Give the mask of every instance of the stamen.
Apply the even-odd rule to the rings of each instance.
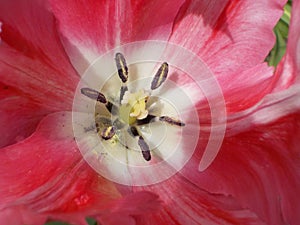
[[[146,118],[137,121],[137,125],[143,125],[148,124],[150,123],[159,121],[168,123],[169,124],[179,126],[186,126],[184,125],[186,124],[181,121],[177,119],[172,118],[167,116],[163,116],[159,117],[152,115],[149,114]]]
[[[113,126],[108,126],[110,127],[106,127],[101,133],[101,135],[104,140],[108,140],[112,138],[115,134],[115,132]]]
[[[113,126],[118,129],[120,129],[124,128],[126,124],[124,122],[117,118],[113,123]]]
[[[98,116],[95,117],[95,122],[97,133],[99,133],[100,129],[100,128],[104,126],[105,127],[111,126],[111,120],[105,117],[102,117],[98,115]]]
[[[172,125],[181,126],[185,126],[185,123],[181,122],[180,120],[171,118],[171,117],[166,116],[163,116],[159,117],[159,120],[165,122],[166,122]]]
[[[141,120],[137,120],[137,125],[140,125],[149,124],[149,123],[158,121],[158,117],[153,115],[150,115],[150,113],[147,117]]]
[[[82,94],[92,99],[105,104],[107,103],[106,97],[101,93],[93,89],[89,88],[82,88],[81,91]]]
[[[115,60],[118,71],[119,76],[123,83],[125,83],[128,79],[128,69],[125,58],[122,53],[116,53],[115,58]]]
[[[150,115],[148,111],[149,107],[147,103],[149,98],[151,98],[151,94],[141,89],[137,92],[131,93],[128,89],[127,85],[128,77],[128,69],[124,55],[121,53],[116,53],[115,58],[116,65],[119,77],[121,79],[122,83],[120,90],[119,102],[115,102],[114,100],[110,101],[100,92],[90,88],[82,88],[81,93],[89,98],[104,104],[107,109],[111,114],[111,118],[101,116],[100,112],[97,112],[95,116],[95,124],[98,135],[102,137],[103,140],[109,140],[118,135],[123,135],[123,131],[127,131],[134,139],[136,139],[143,157],[146,161],[150,161],[152,156],[149,146],[142,135],[138,132],[138,126],[155,122],[165,122],[171,125],[180,126],[186,126],[182,121],[166,116],[160,116]],[[157,71],[151,83],[151,90],[154,90],[160,87],[165,81],[167,79],[169,67],[167,62],[163,62]]]
[[[135,128],[137,127],[132,126],[128,129],[129,135],[130,133],[133,137],[137,137],[139,138],[138,140],[138,144],[142,152],[143,157],[146,161],[150,161],[151,160],[151,156],[150,149],[148,145],[145,141],[143,137],[139,134],[137,129]]]
[[[142,151],[143,158],[147,161],[150,161],[151,159],[151,155],[150,150],[148,145],[145,141],[142,136],[139,136],[138,144],[140,147]]]
[[[114,115],[118,114],[117,113],[116,110],[113,110],[114,104],[110,102],[106,102],[108,103],[105,105],[108,111]]]
[[[113,102],[107,101],[107,100],[105,96],[101,93],[93,89],[89,88],[82,88],[81,91],[82,94],[88,97],[101,103],[105,104],[106,107],[108,111],[114,115],[118,114],[117,113],[117,110],[113,110],[113,109],[117,109],[119,108],[112,103]]]
[[[160,67],[154,77],[151,84],[151,90],[155,90],[156,89],[166,80],[168,73],[168,63],[164,62]]]
[[[95,119],[96,123],[106,126],[110,126],[111,124],[111,120],[109,118],[105,117],[102,116],[98,114],[99,115],[96,115]]]
[[[136,128],[137,127],[131,126],[128,130],[129,134],[133,136],[134,137],[139,136],[139,134]]]
[[[122,101],[125,93],[126,92],[128,91],[128,87],[127,86],[123,86],[122,84],[120,91],[120,101],[119,99],[120,105]]]

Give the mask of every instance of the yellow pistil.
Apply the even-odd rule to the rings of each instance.
[[[120,108],[120,115],[123,121],[128,123],[129,124],[133,124],[136,120],[140,120],[146,118],[148,114],[148,112],[146,108],[146,103],[149,96],[148,95],[144,90],[139,90],[138,92],[132,93],[128,91],[124,94],[123,99],[121,103],[122,105]]]

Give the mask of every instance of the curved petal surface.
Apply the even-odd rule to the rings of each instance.
[[[22,224],[39,225],[43,224],[46,222],[47,218],[45,215],[39,215],[23,207],[13,207],[15,208],[10,208],[2,210],[0,210],[0,222],[3,224],[18,225]]]
[[[64,110],[71,109],[73,94],[78,81],[78,77],[68,60],[60,41],[55,25],[55,21],[52,15],[46,8],[44,1],[36,0],[32,1],[26,0],[8,1],[2,0],[0,3],[0,19],[2,26],[0,50],[0,74],[1,82],[7,85],[15,87],[31,98],[37,103],[53,110]]]
[[[48,113],[48,111],[39,107],[35,104],[33,104],[31,100],[25,97],[24,98],[24,94],[17,90],[4,84],[0,83],[0,131],[1,135],[0,144],[0,148],[8,145],[13,144],[26,138],[34,132],[38,124],[42,117]]]
[[[299,85],[293,85],[299,76],[299,63],[296,51],[298,47],[299,39],[299,23],[295,24],[299,18],[299,14],[294,14],[292,17],[288,51],[284,62],[280,65],[276,75],[278,79],[274,93],[266,95],[259,103],[244,111],[230,115],[228,119],[228,131],[219,155],[210,168],[203,173],[193,174],[190,172],[192,167],[196,168],[197,164],[192,166],[183,171],[184,175],[188,177],[196,184],[211,192],[234,196],[244,207],[248,207],[268,224],[296,224],[300,219],[298,213],[300,206],[299,202],[294,197],[300,190],[300,185],[299,181],[300,175],[300,165],[299,138],[300,129],[299,118],[300,103],[299,99],[300,91]],[[294,13],[300,6],[299,1],[295,1],[293,6]],[[194,159],[194,160],[200,155],[196,155]],[[206,139],[203,135],[202,139]]]
[[[156,213],[149,213],[147,219],[143,218],[136,224],[188,224],[192,225],[205,224],[213,225],[222,224],[226,225],[233,224],[265,224],[255,214],[239,205],[233,197],[224,195],[215,195],[205,191],[194,185],[178,174],[167,180],[158,184],[146,187],[134,188],[134,189],[139,190],[144,189],[155,193],[159,195],[162,202],[162,209]]]
[[[199,162],[197,159],[200,153],[196,154],[191,162],[182,172],[183,174],[197,185],[212,193],[228,195],[233,196],[244,207],[248,208],[259,216],[259,217],[268,224],[295,224],[299,219],[300,204],[294,196],[300,191],[300,168],[299,135],[300,133],[299,114],[293,114],[266,124],[256,124],[246,131],[240,130],[236,133],[226,137],[218,156],[209,168],[205,171],[200,173],[192,172],[196,170]]]

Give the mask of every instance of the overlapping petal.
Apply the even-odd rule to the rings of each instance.
[[[277,75],[280,77],[278,89],[269,91],[273,92],[267,95],[257,104],[250,108],[239,113],[231,114],[228,119],[228,131],[220,152],[217,158],[208,170],[202,173],[190,173],[198,167],[200,152],[195,156],[193,160],[183,172],[191,180],[198,185],[213,193],[219,194],[230,195],[237,199],[243,206],[248,208],[254,212],[264,221],[268,224],[296,224],[300,219],[298,213],[300,207],[299,202],[293,197],[300,191],[299,172],[300,165],[299,138],[300,127],[299,120],[300,103],[299,99],[300,93],[300,89],[296,79],[300,74],[296,72],[300,65],[297,61],[297,54],[295,54],[282,65],[287,69],[281,74],[277,70]],[[295,41],[292,36],[292,41],[288,43],[288,52],[286,57],[293,52],[296,47],[299,40]],[[293,35],[298,26],[293,26],[294,22],[298,20],[298,14],[294,14],[290,28]],[[299,4],[295,2],[293,10],[299,10]],[[205,139],[204,135],[201,139]]]
[[[240,72],[252,67],[264,61],[275,41],[275,37],[271,31],[282,14],[282,8],[286,1],[282,0],[271,1],[267,0],[253,2],[249,0],[243,1],[198,1],[187,1],[177,17],[172,35],[169,40],[187,48],[198,54],[207,63],[211,69],[217,76]]]
[[[236,134],[232,136],[228,135],[224,140],[221,150],[218,156],[210,167],[205,171],[201,173],[190,173],[198,167],[197,155],[182,173],[199,186],[212,193],[228,195],[233,196],[244,207],[248,208],[259,216],[262,220],[268,224],[281,224],[288,223],[292,224],[299,220],[299,216],[297,212],[300,206],[294,195],[299,192],[300,185],[299,180],[300,153],[297,146],[299,145],[298,137],[300,132],[299,125],[299,115],[295,114],[266,125],[257,125],[249,130]]]
[[[268,70],[266,65],[261,64],[267,56],[275,41],[275,39],[272,29],[282,13],[282,8],[286,0],[270,1],[266,0],[257,2],[249,1],[187,1],[179,13],[175,22],[174,30],[169,40],[191,50],[204,60],[204,61],[214,73],[219,81],[223,90],[226,103],[228,107],[228,111],[238,111],[253,105],[259,101],[263,96],[271,91],[274,84],[271,68]],[[254,95],[252,83],[259,85],[258,89],[263,90],[258,94]]]
[[[242,73],[247,75],[249,79],[258,84],[261,80],[265,80],[260,89],[264,90],[261,94],[256,96],[245,104],[244,96],[247,96],[249,100],[253,94],[251,86],[246,82],[241,82],[233,87],[231,91],[238,93],[243,90],[244,95],[234,100],[224,95],[228,105],[234,105],[241,106],[234,109],[240,110],[256,103],[266,94],[270,92],[274,84],[271,67],[268,72],[262,73],[261,69],[267,70],[266,65],[257,66],[264,60],[275,41],[272,29],[280,17],[285,0],[270,1],[266,0],[258,2],[248,1],[237,2],[233,1],[185,1],[184,5],[182,1],[170,2],[156,2],[146,3],[142,1],[133,3],[125,1],[121,3],[100,1],[96,2],[76,2],[51,0],[51,6],[59,22],[61,33],[68,39],[63,38],[66,47],[74,65],[81,74],[91,62],[98,56],[115,47],[125,43],[147,39],[166,40],[184,47],[198,54],[208,65],[222,83],[226,82],[228,84],[235,80]],[[105,20],[100,20],[98,15],[104,15]],[[156,17],[149,18],[155,12]],[[230,111],[234,110],[231,106]],[[268,76],[268,80],[264,79]]]
[[[31,99],[24,97],[24,94],[12,87],[0,83],[0,134],[1,132],[0,146],[1,148],[8,145],[15,143],[22,140],[26,138],[34,132],[36,127],[43,116],[47,114],[48,110],[43,109],[38,106],[31,101]]]
[[[43,119],[36,132],[29,138],[19,143],[2,149],[0,153],[0,158],[2,162],[0,167],[1,179],[1,186],[0,195],[1,199],[0,208],[0,216],[1,222],[13,221],[10,215],[13,214],[21,216],[15,220],[26,224],[31,219],[28,215],[38,213],[42,219],[61,219],[76,223],[83,221],[86,215],[99,216],[102,221],[106,221],[108,215],[122,213],[124,217],[137,216],[141,215],[150,210],[154,211],[159,208],[159,202],[156,195],[145,192],[141,192],[130,195],[122,199],[121,194],[111,182],[97,175],[83,160],[77,148],[76,142],[74,141],[70,112],[52,114]],[[109,219],[114,222],[114,217]]]

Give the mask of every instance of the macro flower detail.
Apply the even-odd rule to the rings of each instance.
[[[300,1],[294,0],[288,44],[286,55],[275,70],[264,61],[275,41],[273,28],[282,14],[286,0],[239,1],[231,0],[118,1],[104,0],[0,0],[0,162],[0,224],[24,225],[40,225],[53,220],[59,220],[78,225],[86,224],[86,217],[94,218],[100,224],[275,224],[298,224],[300,205],[296,197],[300,191],[299,148],[300,121],[299,84],[299,15]]]
[[[200,91],[198,87],[188,90],[177,84],[173,80],[175,76],[186,76],[186,72],[179,70],[180,65],[176,65],[183,58],[173,54],[178,51],[176,47],[163,42],[146,42],[139,42],[123,46],[119,49],[114,49],[95,61],[83,75],[76,91],[73,104],[73,119],[74,135],[80,150],[85,159],[99,174],[112,181],[126,185],[148,185],[157,183],[167,179],[183,167],[192,155],[196,146],[199,129],[197,121],[198,116],[191,97]],[[192,57],[191,60],[197,60],[195,56],[189,53],[182,54],[183,50],[179,48],[183,57]],[[198,59],[197,67],[205,71],[202,62]],[[163,61],[156,61],[157,57],[168,59],[168,63]],[[195,81],[203,80],[194,73]],[[183,149],[186,140],[189,144],[189,148]],[[126,61],[124,55],[119,52],[126,52]],[[194,139],[188,141],[192,134]]]
[[[95,110],[95,118],[97,130],[103,140],[107,141],[108,140],[114,139],[114,145],[117,142],[124,147],[124,151],[131,149],[126,144],[130,138],[128,136],[122,137],[126,131],[132,138],[136,139],[143,156],[146,161],[150,161],[151,159],[150,147],[149,146],[140,132],[140,127],[153,122],[163,122],[177,126],[184,126],[185,124],[179,120],[165,115],[161,116],[151,114],[151,106],[159,104],[157,98],[149,104],[147,100],[151,100],[151,95],[146,93],[142,88],[136,92],[131,93],[127,86],[128,76],[128,69],[125,58],[122,53],[116,53],[115,59],[118,72],[122,85],[118,94],[118,98],[114,97],[109,97],[112,99],[117,101],[115,102],[110,102],[102,93],[92,89],[86,88],[81,88],[81,93],[86,96],[97,101],[98,102],[104,104],[111,118],[108,118],[100,111]],[[154,76],[151,83],[151,90],[153,91],[162,85],[166,79],[168,74],[168,64],[163,62]]]

